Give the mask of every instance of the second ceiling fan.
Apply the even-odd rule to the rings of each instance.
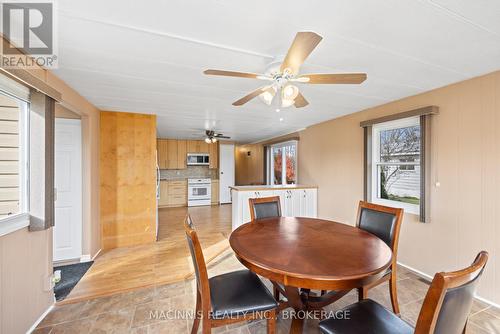
[[[311,84],[359,84],[366,80],[367,76],[365,73],[321,74],[305,74],[299,75],[299,69],[306,59],[321,41],[323,37],[313,32],[298,32],[286,56],[280,66],[279,69],[268,74],[260,74],[210,69],[203,71],[207,75],[212,75],[236,77],[249,78],[269,81],[270,83],[257,89],[249,94],[232,103],[235,107],[243,105],[259,95],[266,104],[271,105],[277,94],[280,100],[279,107],[288,107],[292,105],[298,108],[304,107],[309,104],[294,83]]]

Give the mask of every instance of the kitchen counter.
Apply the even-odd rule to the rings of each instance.
[[[297,185],[265,185],[243,186],[235,186],[231,187],[232,205],[232,228],[233,230],[245,223],[250,222],[250,217],[249,198],[261,198],[275,196],[279,196],[280,200],[281,212],[283,216],[298,217],[308,217],[317,218],[317,197],[318,187],[309,185],[295,184]]]
[[[303,189],[316,189],[319,187],[311,185],[294,184],[292,185],[260,185],[238,186],[234,186],[230,187],[232,190],[237,191],[255,191],[276,190],[282,190]]]

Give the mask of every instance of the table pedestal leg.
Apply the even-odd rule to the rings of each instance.
[[[297,313],[306,309],[306,305],[302,300],[300,293],[300,289],[293,287],[285,286],[285,290],[288,301],[288,305],[293,308],[296,313],[292,320],[290,331],[289,334],[301,334],[303,331],[304,322],[305,322],[303,318],[299,318]]]

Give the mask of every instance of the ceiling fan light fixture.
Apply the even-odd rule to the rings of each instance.
[[[211,139],[208,137],[206,137],[205,140],[206,143],[209,144],[211,143]]]
[[[289,84],[288,84],[282,88],[282,97],[283,99],[292,100],[296,100],[294,99],[298,96],[299,90],[297,86]]]
[[[213,137],[212,139],[211,137],[211,143],[216,143],[217,142],[217,138]]]
[[[267,104],[267,105],[271,105],[274,97],[276,93],[276,88],[272,87],[270,88],[272,89],[268,89],[261,94],[259,95],[263,102]]]

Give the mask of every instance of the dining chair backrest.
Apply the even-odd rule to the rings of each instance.
[[[399,233],[403,216],[403,209],[390,207],[366,202],[361,200],[359,203],[358,210],[357,227],[375,235],[385,242],[391,249],[393,253],[397,253],[397,245],[399,237]]]
[[[251,220],[252,221],[259,219],[274,217],[281,217],[281,213],[280,198],[279,196],[271,196],[273,197],[253,198],[249,198],[249,204]]]
[[[193,263],[196,278],[197,288],[201,295],[203,303],[210,303],[210,293],[208,275],[205,261],[200,243],[195,229],[191,218],[189,214],[187,214],[184,221],[184,224],[186,236]],[[204,307],[208,307],[210,309],[209,305],[204,305]]]
[[[472,265],[462,270],[451,272],[446,272],[436,273],[424,300],[416,325],[415,330],[415,334],[463,334],[471,309],[475,293],[478,283],[488,259],[488,252],[482,251],[477,256]]]

